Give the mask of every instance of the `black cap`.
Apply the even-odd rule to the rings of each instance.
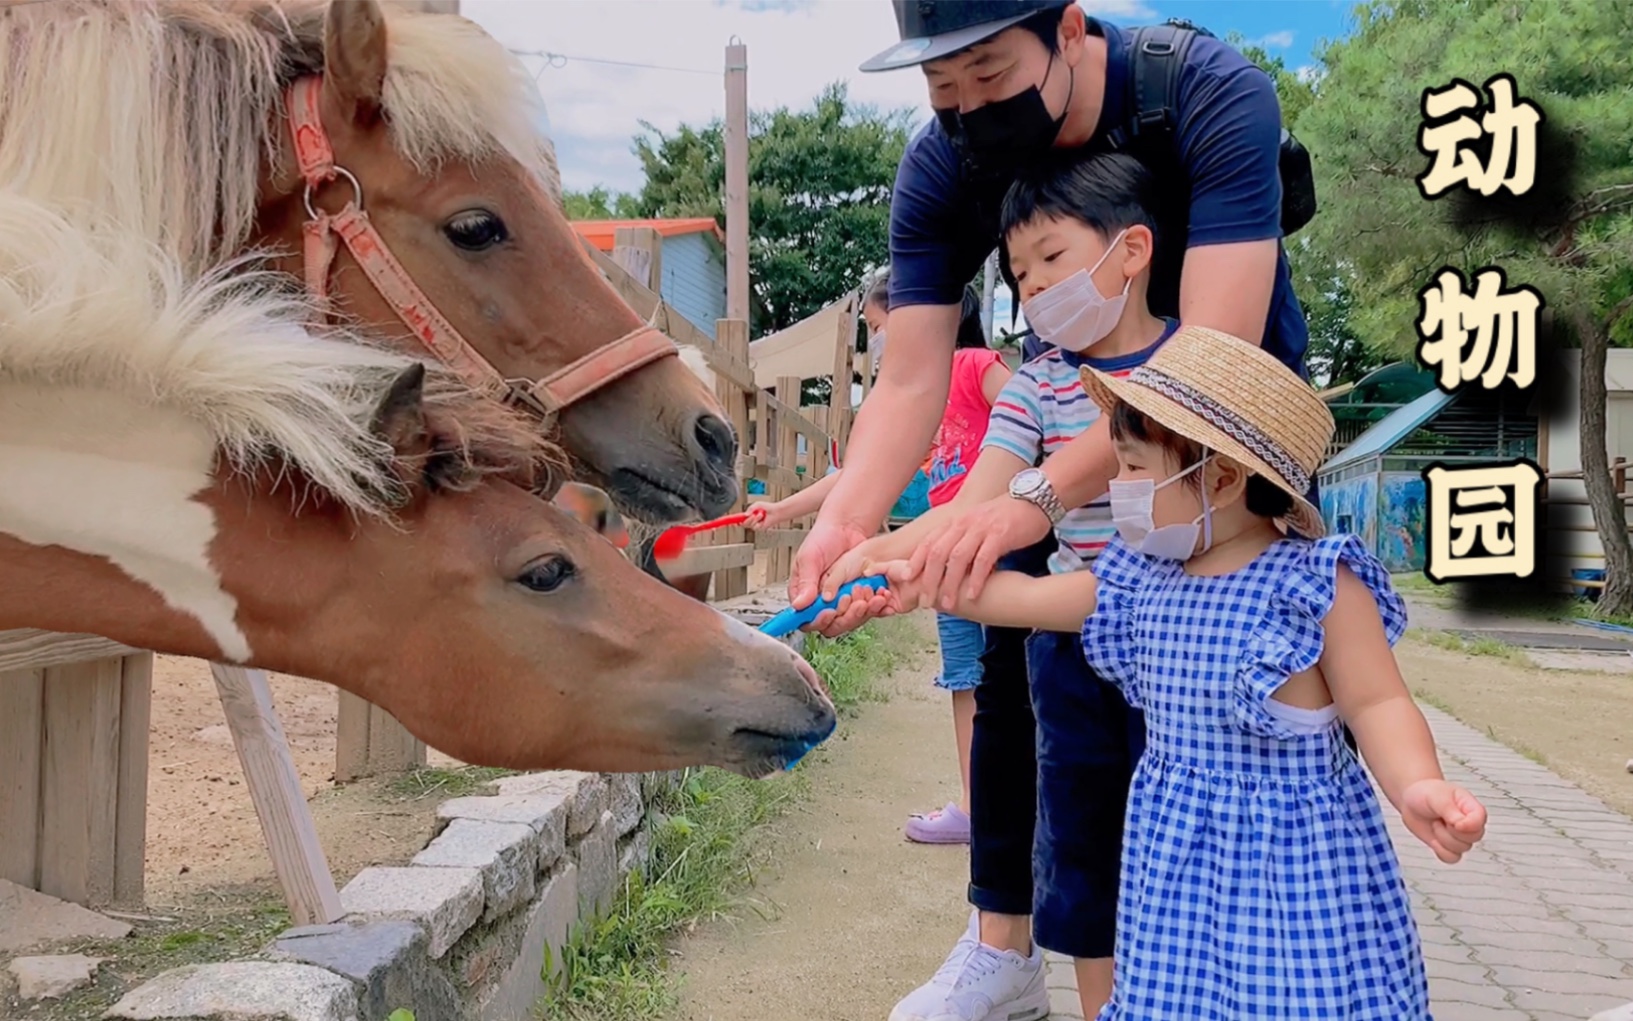
[[[901,42],[863,63],[858,70],[865,72],[885,71],[918,65],[950,55],[988,39],[1042,11],[1068,6],[1075,0],[892,0]]]

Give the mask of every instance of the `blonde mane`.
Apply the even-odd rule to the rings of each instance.
[[[177,255],[187,273],[198,276],[240,253],[252,235],[263,164],[280,158],[290,145],[283,118],[286,88],[295,78],[322,71],[325,2],[314,0],[52,0],[0,4],[0,188],[82,217],[131,229]],[[479,162],[502,153],[523,163],[559,198],[559,179],[550,142],[542,136],[542,105],[532,78],[516,58],[475,24],[461,17],[405,11],[387,4],[388,67],[383,102],[397,151],[428,176],[448,156]]]
[[[392,385],[413,360],[338,330],[316,336],[305,326],[313,312],[305,296],[285,289],[283,277],[230,262],[192,281],[174,256],[125,230],[73,222],[42,204],[0,192],[0,382],[113,391],[190,416],[209,430],[228,469],[252,474],[268,468],[321,490],[356,513],[388,518],[407,496],[405,478],[427,466],[404,464],[372,427],[375,412]],[[528,483],[561,465],[560,453],[528,421],[439,367],[428,369],[424,404],[440,433],[436,485],[465,488],[487,474],[503,474]]]
[[[322,70],[325,3],[312,0],[0,0],[0,380],[115,390],[192,415],[210,428],[229,467],[252,472],[271,466],[314,485],[357,513],[386,516],[403,499],[403,467],[369,427],[377,404],[411,360],[344,331],[311,332],[312,308],[290,278],[256,270],[256,253],[248,253],[264,164],[281,159],[289,143],[282,115],[286,88],[296,77]],[[386,4],[389,64],[383,95],[394,146],[426,175],[446,158],[515,157],[560,198],[553,153],[542,133],[539,95],[521,64],[476,25],[460,17],[401,12]],[[425,403],[454,449],[439,452],[436,482],[462,486],[487,473],[517,474],[561,461],[533,426],[437,367],[428,371]]]

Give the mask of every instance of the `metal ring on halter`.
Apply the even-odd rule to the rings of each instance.
[[[343,178],[350,183],[354,193],[352,204],[361,212],[363,208],[363,190],[359,181],[352,173],[342,166],[337,164],[332,166],[333,174]],[[306,211],[310,219],[317,220],[320,216],[313,203],[314,184],[308,181],[305,187],[303,198]]]

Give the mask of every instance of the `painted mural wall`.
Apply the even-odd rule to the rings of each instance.
[[[1387,472],[1382,474],[1377,522],[1377,544],[1371,548],[1391,572],[1414,572],[1423,570],[1426,550],[1425,484],[1420,473],[1411,472]]]
[[[1320,487],[1321,512],[1329,533],[1345,532],[1359,536],[1367,548],[1376,554],[1377,492],[1377,475],[1367,474],[1334,483],[1323,483]]]

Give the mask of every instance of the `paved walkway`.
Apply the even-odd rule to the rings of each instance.
[[[1427,962],[1436,1021],[1584,1021],[1633,1001],[1633,822],[1563,779],[1438,710],[1424,706],[1449,779],[1465,786],[1486,805],[1489,815],[1487,838],[1457,866],[1444,865],[1401,825],[1391,807],[1385,806],[1395,844],[1406,870]],[[1082,1018],[1070,962],[1052,959],[1049,980],[1056,1021]]]

